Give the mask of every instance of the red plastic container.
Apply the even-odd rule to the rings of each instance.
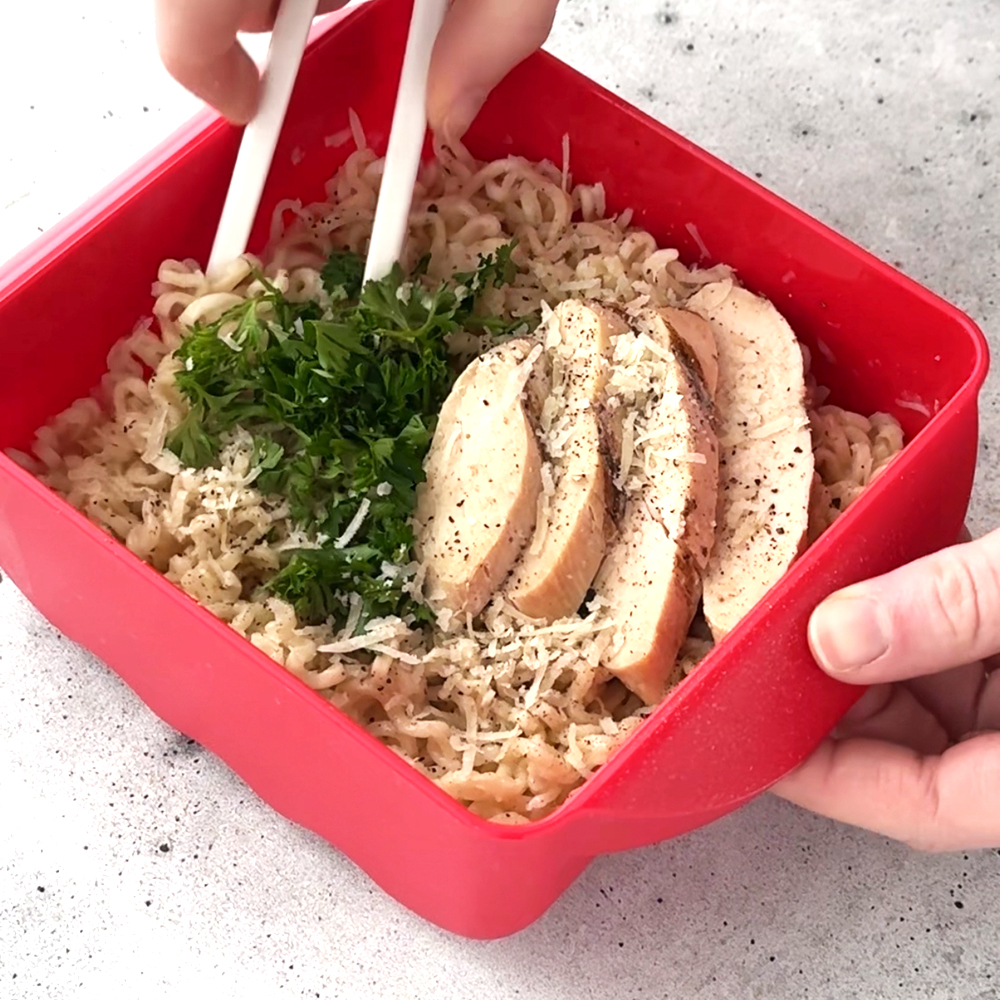
[[[637,221],[690,260],[698,260],[700,240],[716,260],[734,265],[747,286],[772,298],[813,351],[816,375],[841,405],[866,413],[886,409],[901,421],[910,441],[901,458],[803,558],[755,611],[652,716],[619,754],[556,813],[533,825],[506,828],[479,820],[7,459],[0,455],[0,563],[30,600],[62,631],[103,658],[161,718],[218,754],[279,812],[326,837],[404,905],[448,930],[482,939],[516,932],[537,918],[595,855],[667,839],[712,821],[759,794],[809,753],[858,695],[822,675],[809,656],[804,630],[810,610],[830,591],[951,543],[967,510],[977,452],[977,396],[988,366],[985,340],[972,322],[948,304],[554,59],[540,53],[520,66],[491,98],[468,140],[481,158],[513,153],[560,162],[562,135],[569,132],[575,177],[605,184],[612,208],[634,207]],[[237,132],[208,113],[200,115],[79,211],[46,234],[0,272],[0,447],[27,447],[34,429],[93,388],[104,371],[107,349],[151,309],[150,285],[162,257],[206,259],[238,144]],[[251,246],[261,247],[273,205],[281,196],[315,199],[350,147],[327,148],[323,138],[345,127],[349,106],[358,111],[377,147],[385,141],[405,34],[408,0],[377,0],[319,31],[305,59]]]

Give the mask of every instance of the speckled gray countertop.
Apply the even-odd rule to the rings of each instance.
[[[508,941],[472,944],[431,928],[397,906],[323,841],[276,816],[219,762],[163,725],[102,664],[55,633],[6,580],[0,587],[0,998],[423,998],[801,998],[1000,998],[1000,857],[996,851],[930,857],[815,818],[767,797],[708,829],[656,847],[597,861],[538,924]],[[551,50],[969,311],[1000,346],[997,268],[1000,251],[1000,9],[994,0],[842,0],[821,5],[805,0],[564,1]],[[106,0],[102,3],[5,3],[0,83],[4,99],[0,168],[0,258],[5,258],[131,163],[196,108],[160,71],[153,48],[148,0]],[[997,382],[991,379],[983,399],[983,465],[970,519],[976,532],[1000,522],[1000,479],[989,456],[1000,443]]]

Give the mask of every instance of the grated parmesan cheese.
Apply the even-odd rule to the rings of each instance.
[[[635,451],[635,425],[639,415],[637,411],[633,409],[626,414],[622,424],[621,448],[620,452],[619,471],[615,484],[620,490],[626,486],[626,476],[631,469]]]
[[[930,409],[924,404],[915,400],[900,399],[895,400],[896,405],[903,409],[910,410],[929,418],[932,415]]]
[[[529,548],[530,553],[534,555],[541,553],[547,536],[550,517],[550,507],[555,488],[552,467],[549,462],[543,462],[541,468],[541,477],[542,487],[537,502],[536,527]]]
[[[363,523],[367,515],[371,505],[371,501],[367,498],[363,498],[356,513],[341,536],[335,540],[334,545],[335,549],[341,549],[347,546],[351,542]]]
[[[369,622],[364,633],[350,638],[335,641],[318,647],[318,652],[333,653],[347,653],[365,649],[372,649],[377,645],[404,633],[409,630],[400,619],[377,625],[375,621]]]

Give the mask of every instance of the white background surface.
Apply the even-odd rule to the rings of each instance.
[[[6,581],[0,586],[0,998],[129,997],[614,998],[1000,997],[1000,857],[996,851],[931,858],[765,799],[706,830],[658,847],[597,861],[538,924],[506,942],[470,943],[432,929],[397,906],[324,842],[277,817],[216,760],[164,726],[102,665],[55,633]],[[554,52],[938,291],[972,314],[996,343],[1000,138],[1000,9],[990,0],[813,3],[803,0],[565,1],[550,46]],[[122,170],[198,108],[162,73],[154,53],[147,0],[5,4],[0,49],[0,260],[8,256]],[[990,456],[998,441],[995,380],[983,396],[984,461],[971,518],[977,532],[999,521],[1000,483]]]

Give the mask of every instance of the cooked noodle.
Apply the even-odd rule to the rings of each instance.
[[[38,432],[34,452],[43,481],[221,619],[482,817],[516,823],[546,815],[613,753],[649,710],[599,665],[616,632],[604,609],[545,626],[527,620],[498,598],[476,622],[439,621],[438,628],[420,632],[395,619],[369,622],[360,641],[354,634],[360,607],[340,633],[328,625],[302,625],[289,604],[259,595],[259,586],[278,570],[283,550],[317,544],[292,525],[285,501],[256,491],[249,435],[233,433],[215,469],[184,469],[163,442],[187,411],[174,377],[181,363],[173,354],[191,322],[215,320],[231,306],[263,292],[251,257],[210,282],[194,261],[164,261],[154,287],[156,328],[143,324],[110,351],[108,372],[93,398],[79,401]],[[703,284],[730,275],[728,268],[691,271],[648,233],[629,226],[630,214],[607,218],[603,187],[572,184],[567,167],[513,157],[482,164],[461,150],[443,150],[421,173],[411,213],[404,268],[429,253],[428,281],[474,269],[480,257],[517,238],[513,258],[521,270],[511,285],[487,290],[481,308],[495,315],[527,316],[571,295],[604,300],[636,311],[646,305],[681,304]],[[365,250],[383,166],[373,152],[360,147],[327,184],[327,200],[314,206],[288,200],[277,205],[265,273],[289,299],[323,298],[319,270],[333,248]],[[880,414],[870,419],[822,405],[812,415],[817,477],[812,516],[813,537],[845,509],[903,445],[898,423]],[[706,636],[694,633],[682,652],[680,667],[687,671],[711,648]],[[395,568],[420,585],[418,566]],[[360,123],[352,119],[352,134],[363,142]]]

